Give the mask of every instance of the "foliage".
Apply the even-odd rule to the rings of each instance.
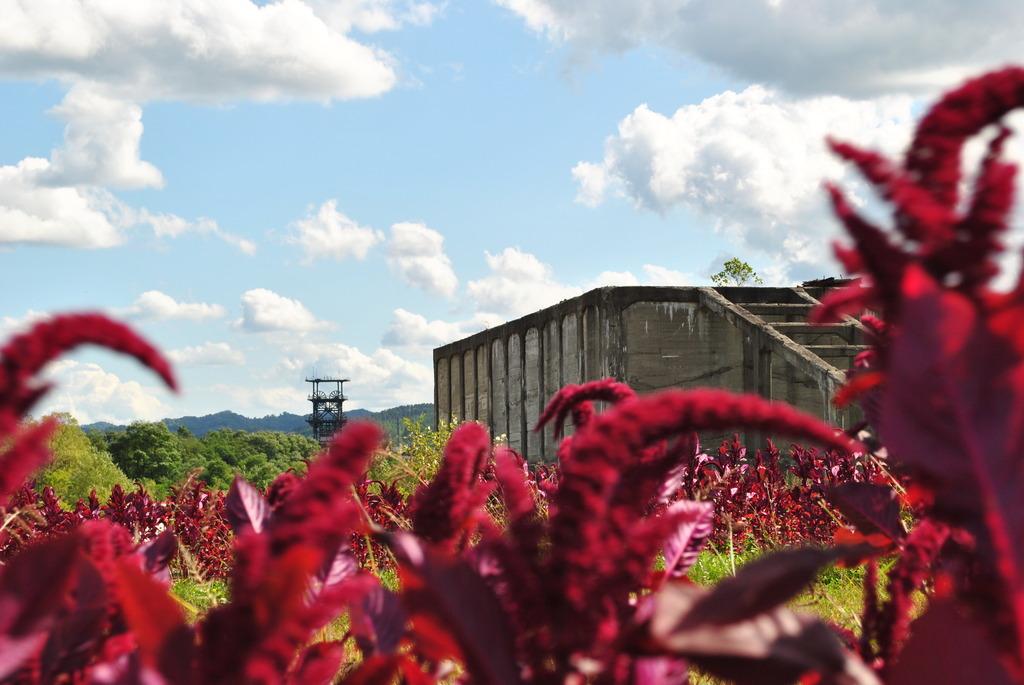
[[[53,455],[52,461],[36,474],[36,486],[41,491],[50,486],[58,498],[66,502],[72,502],[89,497],[94,489],[100,499],[108,498],[115,484],[128,485],[132,482],[113,461],[109,453],[98,448],[81,429],[75,419],[67,413],[49,416],[57,422],[50,445]]]
[[[229,598],[190,623],[167,589],[167,565],[175,549],[171,530],[137,546],[127,528],[107,518],[87,521],[29,544],[0,568],[0,682],[230,683],[436,683],[449,680],[503,685],[573,683],[656,685],[687,682],[690,667],[739,683],[1020,683],[1024,678],[1024,489],[1024,278],[1006,294],[990,288],[1009,208],[1015,168],[999,159],[1006,129],[992,139],[971,199],[958,200],[962,142],[1024,102],[1024,69],[1008,69],[981,78],[950,94],[924,117],[904,165],[836,142],[833,149],[856,164],[895,206],[898,241],[854,213],[834,188],[833,201],[856,246],[837,249],[848,271],[870,276],[865,283],[829,296],[817,320],[868,307],[884,317],[863,319],[875,338],[838,399],[858,397],[886,452],[892,479],[850,437],[782,403],[710,389],[640,395],[612,380],[565,387],[539,419],[559,434],[570,417],[575,431],[560,443],[557,470],[537,473],[473,422],[453,429],[433,478],[418,485],[403,515],[411,530],[385,531],[356,494],[383,435],[376,425],[353,421],[301,475],[282,474],[265,493],[236,477],[223,509],[236,535]],[[728,443],[714,466],[700,454],[695,432],[739,426],[815,444],[794,454],[798,480],[818,488],[851,524],[834,545],[789,548],[760,556],[708,589],[683,578],[713,532],[714,502],[675,498],[688,484],[736,496],[729,479],[742,472],[748,491],[771,507],[780,472],[772,445],[750,462]],[[160,355],[128,330],[101,317],[58,317],[0,349],[0,498],[18,497],[24,479],[47,461],[54,422],[19,423],[43,393],[34,379],[44,363],[82,342],[97,342],[135,356],[174,383]],[[863,565],[865,604],[859,635],[785,607],[832,562]],[[401,584],[392,590],[358,566],[350,548],[353,533],[385,544],[396,562]],[[363,658],[345,668],[346,642],[320,633],[342,611]],[[879,592],[879,556],[888,554],[884,592]],[[69,511],[46,505],[57,527]],[[903,526],[904,506],[913,509],[913,527]]]
[[[424,420],[404,418],[403,441],[392,444],[392,450],[378,452],[368,474],[369,479],[392,484],[406,496],[411,495],[421,484],[431,481],[440,466],[445,447],[458,424],[455,420],[441,422],[435,430],[424,424]]]
[[[757,274],[749,264],[737,258],[732,258],[723,263],[723,270],[711,276],[712,283],[717,286],[726,286],[730,285],[741,286],[750,283],[760,285],[764,282]]]
[[[715,504],[715,533],[708,542],[717,549],[760,549],[807,544],[831,544],[841,524],[841,517],[828,500],[830,489],[847,482],[886,484],[892,480],[880,460],[870,454],[808,448],[793,444],[785,458],[769,439],[765,450],[756,450],[752,457],[734,434],[733,440],[724,442],[713,455],[697,450],[677,466],[674,483],[678,488],[676,496],[684,499],[707,500]]]
[[[126,492],[119,484],[115,484],[106,500],[100,500],[94,489],[88,498],[79,499],[72,507],[65,506],[51,487],[45,487],[39,493],[31,487],[31,482],[25,483],[12,494],[3,510],[9,522],[6,533],[0,540],[0,563],[6,563],[26,548],[44,539],[51,539],[68,533],[88,521],[105,521],[123,528],[135,542],[151,543],[167,530],[173,531],[178,544],[166,561],[172,573],[179,578],[208,579],[221,579],[225,577],[231,562],[232,535],[224,515],[224,492],[210,492],[205,483],[191,480],[180,488],[175,488],[165,500],[154,500],[142,486]]]
[[[187,427],[180,426],[173,432],[163,423],[136,421],[123,431],[91,432],[89,438],[94,445],[110,450],[114,459],[132,479],[146,483],[150,489],[163,497],[189,473],[200,469],[200,477],[216,490],[226,490],[236,474],[241,474],[250,482],[260,487],[268,487],[278,474],[293,469],[302,469],[320,448],[317,442],[300,434],[268,431],[216,430],[197,438]]]

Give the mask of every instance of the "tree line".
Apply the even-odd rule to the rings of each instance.
[[[139,482],[157,497],[165,496],[170,489],[194,473],[214,489],[227,489],[237,473],[257,487],[266,487],[281,473],[290,469],[303,469],[319,449],[318,442],[299,434],[263,430],[254,432],[226,429],[214,430],[199,438],[183,425],[172,431],[162,422],[135,421],[122,430],[83,430],[70,414],[55,414],[59,425],[51,441],[55,459],[36,476],[36,488],[52,487],[63,501],[71,503],[88,496],[93,488],[104,501],[116,482],[127,488]]]

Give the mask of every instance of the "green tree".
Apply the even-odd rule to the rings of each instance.
[[[412,494],[421,483],[430,481],[436,473],[440,465],[445,448],[452,434],[459,424],[453,419],[449,422],[441,421],[436,430],[423,425],[423,420],[402,419],[404,424],[404,439],[394,449],[382,452],[374,457],[368,477],[386,482],[397,481],[398,488],[407,495]]]
[[[741,286],[750,283],[761,285],[763,281],[752,268],[749,264],[736,258],[732,258],[724,263],[722,271],[711,276],[712,283],[717,286],[726,286],[730,285]]]
[[[138,480],[150,479],[158,483],[173,484],[184,478],[185,467],[176,437],[163,423],[135,421],[109,443],[111,454],[115,462],[130,478]]]
[[[131,485],[131,480],[115,464],[108,452],[98,449],[95,443],[83,431],[74,417],[66,413],[50,415],[60,423],[50,441],[54,459],[36,475],[36,486],[40,491],[47,486],[52,487],[64,504],[70,507],[80,499],[88,497],[94,488],[103,502],[108,498],[114,484],[119,483],[124,487]]]

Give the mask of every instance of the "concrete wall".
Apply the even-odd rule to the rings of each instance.
[[[434,350],[436,417],[478,420],[488,425],[493,435],[506,435],[510,446],[532,461],[554,460],[557,447],[549,427],[541,435],[533,431],[544,405],[563,386],[609,377],[628,383],[640,394],[668,388],[718,387],[787,401],[842,426],[853,418],[836,412],[827,401],[842,380],[841,373],[746,310],[744,302],[788,303],[797,308],[809,300],[807,294],[791,288],[620,287],[599,289]],[[705,443],[714,444],[726,435],[700,436]]]

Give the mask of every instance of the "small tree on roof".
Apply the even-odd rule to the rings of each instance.
[[[736,258],[732,258],[724,263],[722,271],[711,276],[712,283],[717,286],[724,286],[731,285],[740,286],[748,284],[755,284],[759,285],[763,284],[763,280],[759,277],[749,264]]]

